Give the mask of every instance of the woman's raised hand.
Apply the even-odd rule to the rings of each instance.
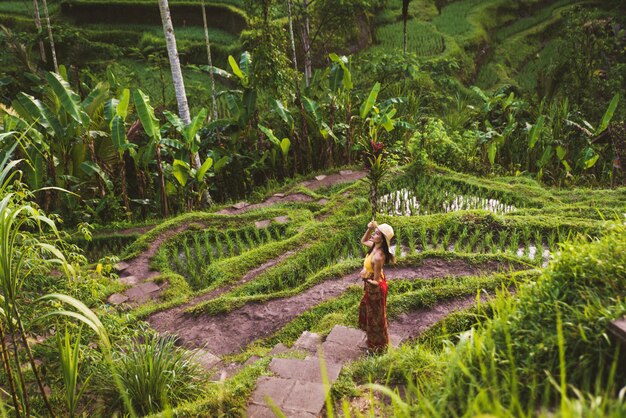
[[[369,222],[367,226],[370,230],[377,228],[378,226],[377,222],[374,220],[373,220]]]

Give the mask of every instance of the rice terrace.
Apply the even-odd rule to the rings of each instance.
[[[626,417],[626,1],[617,0],[0,0],[0,417]]]

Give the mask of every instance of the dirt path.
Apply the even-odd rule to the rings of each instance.
[[[152,241],[149,245],[148,249],[135,258],[127,261],[128,265],[121,276],[127,277],[132,276],[136,278],[138,282],[147,280],[158,275],[158,271],[151,270],[149,266],[150,260],[156,253],[161,244],[170,237],[183,231],[188,229],[188,225],[186,224],[164,232]]]
[[[476,304],[476,295],[470,295],[465,297],[452,299],[436,304],[429,308],[420,309],[406,313],[401,314],[389,322],[389,333],[398,337],[403,341],[416,338],[427,329],[436,323],[454,312],[466,309]],[[489,298],[481,294],[481,302],[486,302]]]
[[[231,312],[215,316],[200,316],[182,315],[173,320],[159,321],[155,314],[149,321],[158,332],[176,334],[183,346],[190,348],[203,348],[219,356],[235,353],[256,339],[270,336],[303,312],[324,301],[339,296],[350,286],[359,283],[358,271],[348,275],[323,282],[293,297],[273,300],[263,304],[253,303]],[[427,279],[439,277],[476,275],[496,270],[501,266],[496,262],[477,266],[471,265],[461,260],[448,261],[439,259],[427,259],[422,266],[397,268],[386,268],[386,274],[389,279]]]
[[[296,250],[287,252],[278,257],[268,261],[260,266],[251,270],[237,282],[221,287],[214,289],[211,291],[200,295],[183,304],[170,309],[154,313],[148,317],[147,321],[156,328],[157,325],[160,329],[171,330],[175,330],[181,322],[185,320],[185,310],[190,307],[198,304],[204,301],[214,299],[236,287],[249,282],[268,269],[278,264],[284,260],[303,248]]]

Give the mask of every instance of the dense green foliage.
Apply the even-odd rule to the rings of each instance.
[[[389,319],[463,298],[477,301],[471,309],[451,314],[399,349],[349,364],[331,390],[348,417],[351,399],[371,389],[390,398],[372,395],[371,412],[391,416],[624,416],[624,364],[607,332],[608,322],[625,314],[626,192],[623,164],[626,160],[626,13],[624,1],[548,0],[215,0],[206,2],[212,63],[208,60],[200,1],[170,1],[191,115],[189,125],[179,113],[157,4],[141,0],[103,1],[74,0],[50,3],[51,27],[34,28],[32,4],[0,0],[0,359],[0,416],[241,416],[258,377],[269,373],[270,350],[277,344],[292,345],[304,330],[326,335],[336,324],[356,326],[361,289],[354,285],[293,317],[289,322],[223,358],[220,367],[200,371],[195,355],[170,337],[156,335],[142,320],[157,312],[177,308],[191,321],[225,315],[247,306],[292,297],[354,272],[361,265],[361,231],[371,218],[394,225],[398,268],[418,268],[429,262],[484,268],[485,274],[390,280]],[[155,246],[149,265],[159,273],[147,284],[163,286],[152,300],[116,305],[109,296],[133,289],[116,275],[115,262],[132,259]],[[365,167],[365,180],[310,189],[306,179]],[[229,362],[240,369],[223,382],[205,378]],[[243,199],[252,205],[235,215],[231,203]],[[50,32],[60,68],[53,68]],[[402,399],[390,391],[396,384],[405,387]],[[295,202],[271,203],[285,195],[293,195]]]

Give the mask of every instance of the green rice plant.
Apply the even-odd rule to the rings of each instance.
[[[223,240],[223,233],[215,233],[214,236],[214,242],[216,250],[216,260],[221,260],[224,256],[224,251],[222,238]]]
[[[444,251],[448,251],[453,236],[455,232],[453,228],[451,227],[446,230],[446,231],[443,236],[442,241],[442,250]]]
[[[488,231],[488,232],[484,234],[484,237],[482,245],[483,251],[486,252],[488,251],[493,253],[495,249],[493,238],[493,231]]]
[[[254,248],[255,245],[253,239],[250,234],[250,231],[247,229],[246,228],[243,232],[244,236],[244,240],[246,244],[248,249],[250,249]]]
[[[518,230],[513,230],[510,236],[509,241],[508,248],[511,253],[516,254],[519,248],[520,242],[520,234]]]
[[[407,240],[408,254],[414,254],[416,250],[416,237],[415,230],[411,228],[407,230],[407,234],[406,232]]]
[[[498,242],[497,246],[498,250],[504,252],[506,251],[509,232],[508,230],[500,230],[498,236]]]
[[[244,240],[242,240],[241,236],[243,233],[243,231],[239,232],[239,231],[234,232],[235,238],[235,243],[234,241],[236,252],[235,250],[236,255],[243,253],[246,249],[246,245],[244,244]]]
[[[431,230],[431,237],[430,235],[431,247],[435,251],[438,247],[439,241],[440,227],[439,225],[435,225]]]
[[[399,257],[403,255],[402,253],[403,241],[403,232],[401,228],[397,228],[396,231],[395,235],[396,247],[396,256]]]
[[[478,228],[476,228],[472,234],[470,236],[468,241],[468,245],[470,249],[470,252],[477,248],[477,244],[481,242],[482,242],[482,231]]]
[[[466,241],[468,240],[469,236],[469,228],[466,226],[464,226],[457,238],[455,244],[455,250],[459,250],[464,247],[466,246]]]
[[[211,234],[205,231],[203,234],[203,238],[205,247],[205,255],[207,260],[207,264],[209,264],[209,265],[213,263],[214,252],[215,250],[213,245],[210,239]]]
[[[223,235],[224,242],[225,246],[225,251],[224,255],[227,257],[233,257],[236,255],[235,252],[235,246],[232,240],[231,235],[231,231],[225,231]]]
[[[268,242],[270,242],[274,239],[273,238],[271,234],[270,228],[264,228],[263,231],[263,238],[262,242],[266,243]]]

